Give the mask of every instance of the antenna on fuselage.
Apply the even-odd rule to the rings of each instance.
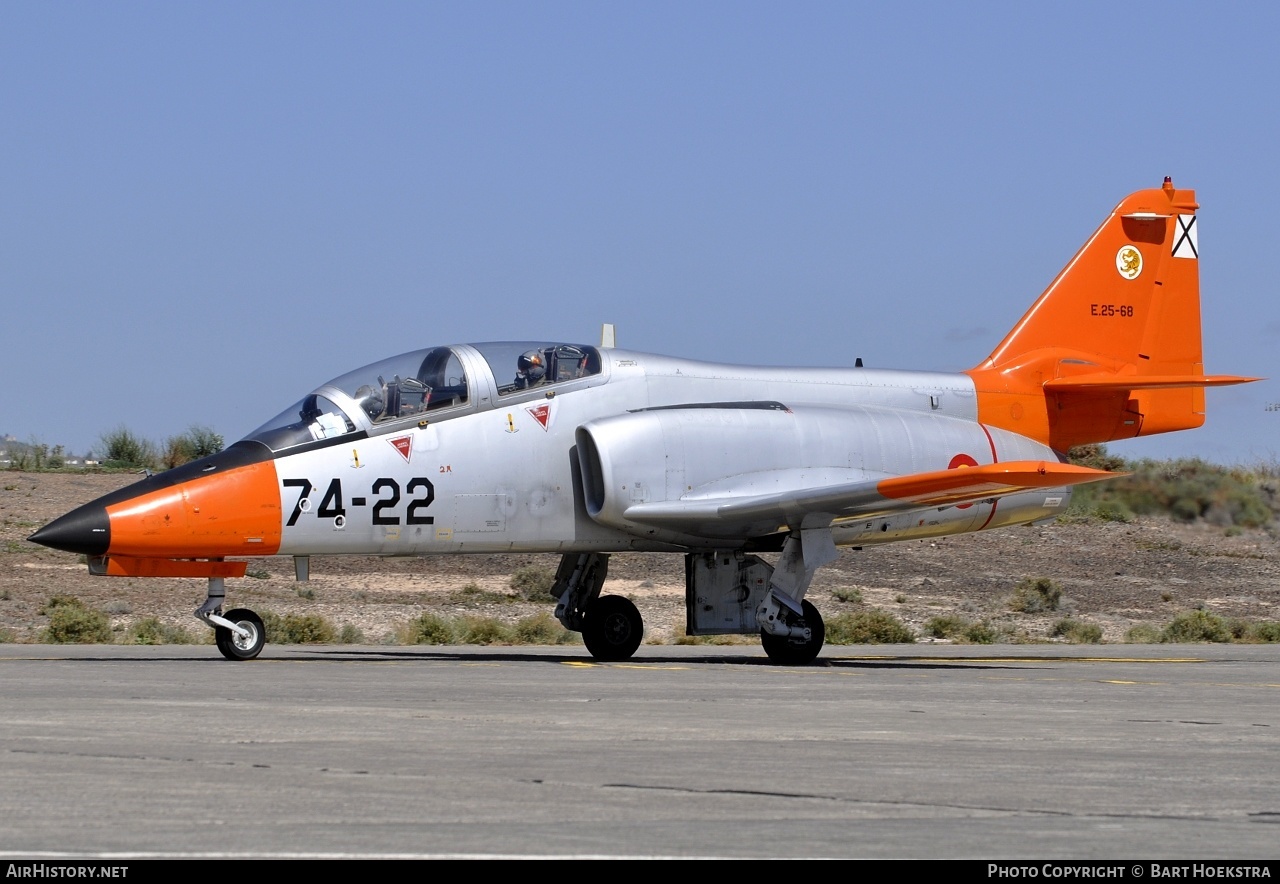
[[[616,334],[614,324],[605,322],[602,326],[601,341],[601,348],[616,348]]]

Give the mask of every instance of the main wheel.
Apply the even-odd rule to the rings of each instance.
[[[795,625],[808,626],[811,631],[811,638],[807,641],[787,636],[778,636],[762,631],[761,636],[762,645],[771,662],[781,665],[804,665],[813,661],[819,653],[825,641],[825,627],[820,614],[814,605],[805,599],[802,603],[802,618]]]
[[[261,618],[250,609],[235,609],[222,616],[249,632],[248,636],[242,637],[223,627],[215,627],[215,643],[225,658],[232,660],[248,660],[258,656],[265,644],[265,627]]]
[[[618,661],[630,658],[638,648],[643,636],[643,620],[635,605],[625,597],[610,595],[598,597],[585,612],[582,633],[585,646],[595,659],[603,661]]]

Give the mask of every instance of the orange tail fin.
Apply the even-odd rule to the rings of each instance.
[[[1247,382],[1254,378],[1205,375],[1202,362],[1197,221],[1194,191],[1175,189],[1167,177],[1162,188],[1138,191],[1120,203],[986,360],[969,372],[977,387],[980,421],[1044,441],[1061,452],[1076,445],[1199,427],[1204,421],[1204,387]]]

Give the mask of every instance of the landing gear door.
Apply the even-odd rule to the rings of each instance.
[[[690,636],[724,634],[754,634],[760,632],[755,613],[768,591],[773,568],[760,558],[732,552],[696,553],[686,555],[686,602],[687,616],[686,631]]]

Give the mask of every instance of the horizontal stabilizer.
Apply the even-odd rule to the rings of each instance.
[[[1262,378],[1226,375],[1145,375],[1090,374],[1049,380],[1043,385],[1046,389],[1055,392],[1156,389],[1195,388],[1226,386],[1254,382]]]
[[[625,517],[636,522],[707,535],[729,534],[739,531],[761,534],[800,526],[810,516],[824,522],[863,518],[923,507],[950,506],[1005,496],[1033,489],[1061,487],[1113,478],[1123,474],[1049,461],[1015,461],[830,485],[806,487],[763,495],[688,499],[634,504],[625,510]]]

